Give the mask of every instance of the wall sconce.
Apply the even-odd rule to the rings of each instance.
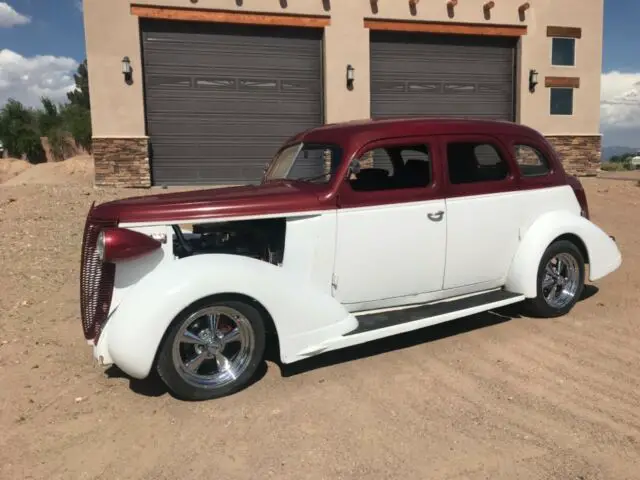
[[[355,74],[355,70],[353,66],[349,64],[346,68],[346,83],[347,87],[349,90],[353,90],[353,86]]]
[[[132,69],[131,62],[128,56],[125,56],[122,60],[122,73],[127,84],[131,84],[132,82]]]
[[[532,93],[536,92],[535,91],[535,87],[537,86],[538,82],[538,73],[535,69],[531,69],[529,73],[529,91]]]
[[[495,7],[495,2],[493,1],[488,1],[483,5],[483,9],[486,11],[488,11]]]
[[[524,14],[530,7],[530,3],[528,2],[525,3],[519,6],[518,10],[520,14]]]
[[[419,2],[419,0],[409,0],[409,4],[411,7],[415,7]]]
[[[456,7],[458,3],[458,0],[448,0],[447,3],[447,7],[450,8]]]

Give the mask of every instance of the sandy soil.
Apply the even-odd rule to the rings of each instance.
[[[592,287],[570,315],[553,321],[518,317],[516,309],[482,315],[317,358],[284,370],[269,360],[259,381],[236,396],[204,403],[184,403],[171,398],[156,380],[130,381],[115,369],[104,371],[92,364],[90,348],[84,343],[78,313],[78,265],[82,226],[90,202],[140,193],[132,190],[99,190],[83,183],[0,186],[0,266],[2,271],[0,307],[0,479],[168,479],[191,478],[249,479],[506,479],[619,480],[640,478],[640,215],[640,188],[633,182],[585,178],[593,219],[618,238],[625,259],[622,269]]]

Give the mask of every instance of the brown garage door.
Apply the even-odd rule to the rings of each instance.
[[[141,24],[142,34],[147,130],[150,137],[152,181],[157,185],[254,183],[260,179],[265,164],[285,139],[299,131],[322,124],[322,31],[313,29],[155,21],[145,19]]]
[[[512,39],[397,32],[381,32],[371,31],[371,114],[373,118],[412,116],[466,117],[509,120],[514,120],[514,86],[516,41]]]

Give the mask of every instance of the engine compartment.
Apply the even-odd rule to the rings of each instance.
[[[267,219],[193,224],[191,231],[185,231],[178,225],[172,225],[174,233],[173,240],[173,252],[178,258],[182,258],[193,255],[220,253],[247,256],[278,265],[282,264],[284,253],[286,226],[285,219]]]

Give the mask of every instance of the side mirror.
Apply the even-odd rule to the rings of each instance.
[[[357,159],[353,159],[350,164],[349,167],[349,173],[352,174],[358,174],[361,170],[361,164],[359,160]]]

